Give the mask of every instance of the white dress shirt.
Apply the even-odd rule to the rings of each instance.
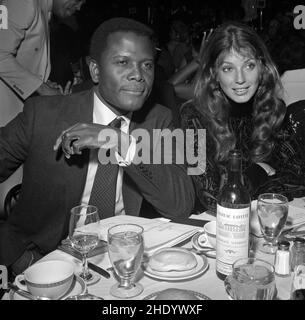
[[[122,191],[123,179],[123,171],[122,167],[130,164],[135,154],[136,144],[135,138],[131,137],[131,142],[125,158],[124,160],[116,151],[115,155],[119,165],[119,169],[117,179],[116,189],[115,208],[115,215],[120,215],[125,214]],[[99,98],[95,92],[94,95],[93,118],[93,122],[98,124],[107,125],[111,122],[118,117],[115,113],[106,106]],[[90,159],[88,167],[86,182],[81,200],[81,204],[88,204],[93,186],[94,180],[98,165],[98,160],[94,152],[90,152]],[[121,129],[124,133],[129,134],[129,130],[130,120],[132,113],[128,113],[130,114],[118,116],[123,120],[121,124]]]

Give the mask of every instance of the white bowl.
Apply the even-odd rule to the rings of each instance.
[[[64,295],[68,290],[71,286],[73,280],[74,274],[74,266],[70,263],[65,261],[57,260],[50,260],[36,263],[25,270],[24,274],[18,275],[15,280],[18,287],[24,290],[28,290],[31,294],[35,296],[46,297],[52,299],[57,299]],[[25,281],[26,285],[21,282]]]

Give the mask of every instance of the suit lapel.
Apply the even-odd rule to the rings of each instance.
[[[66,199],[66,212],[70,212],[71,207],[79,204],[81,200],[82,195],[86,181],[88,167],[90,155],[90,151],[86,149],[82,151],[82,155],[73,156],[69,159],[64,158],[65,164],[65,175],[64,177],[67,190],[66,191],[67,196]],[[93,119],[93,91],[91,90],[79,98],[76,104],[67,103],[64,111],[63,109],[64,116],[63,114],[59,115],[61,119],[65,119],[65,122],[59,119],[58,123],[61,123],[61,131],[65,130],[77,123],[92,123]]]
[[[44,80],[45,82],[48,78],[50,73],[50,67],[51,69],[50,62],[50,48],[49,21],[49,4],[47,3],[41,2],[42,7],[41,8],[41,13],[42,11],[41,17],[44,29],[44,34],[45,38],[43,52],[42,59],[44,66],[45,64],[44,76]]]

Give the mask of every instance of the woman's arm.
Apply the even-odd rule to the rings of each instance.
[[[199,66],[199,64],[198,60],[194,59],[184,67],[182,68],[173,75],[168,79],[168,82],[175,86],[180,84],[184,84],[186,80],[188,80],[197,70]]]

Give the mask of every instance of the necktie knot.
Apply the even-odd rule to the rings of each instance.
[[[120,129],[121,128],[121,124],[123,120],[121,117],[116,117],[114,120],[109,123],[110,128],[111,127]]]

